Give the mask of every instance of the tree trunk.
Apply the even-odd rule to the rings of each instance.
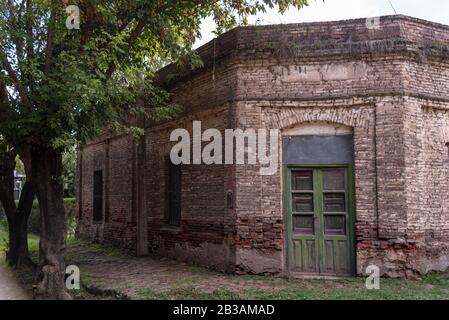
[[[33,152],[33,176],[35,182],[41,213],[41,224],[39,266],[39,270],[38,274],[40,282],[35,290],[35,299],[70,299],[71,297],[66,290],[64,281],[65,269],[64,259],[66,228],[66,220],[63,202],[62,163],[62,156],[61,152],[56,151],[51,148],[36,148]]]
[[[8,219],[9,239],[9,246],[7,256],[6,258],[9,265],[16,267],[21,267],[25,265],[34,265],[29,255],[27,233],[27,224],[29,215],[22,215],[14,214],[12,218]]]
[[[9,214],[8,222],[9,230],[9,250],[7,256],[7,260],[10,265],[20,267],[24,265],[35,265],[29,257],[28,240],[28,221],[31,213],[35,192],[33,184],[28,181],[24,185],[17,209],[15,209],[13,214]]]
[[[0,198],[7,218],[9,234],[9,247],[6,258],[7,262],[12,266],[19,267],[26,264],[31,265],[33,264],[29,256],[27,237],[27,232],[28,220],[30,215],[35,192],[33,185],[29,180],[24,185],[18,207],[16,207],[14,200],[14,184],[15,152],[10,152],[1,154],[0,169]]]

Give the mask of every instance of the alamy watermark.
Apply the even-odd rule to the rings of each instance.
[[[80,290],[80,270],[78,266],[74,265],[70,265],[66,267],[65,273],[67,276],[65,281],[65,285],[68,290]]]
[[[74,5],[70,5],[65,8],[66,13],[70,16],[67,17],[65,22],[66,28],[70,30],[75,29],[79,30],[80,28],[80,10],[78,6]]]
[[[202,132],[201,125],[201,121],[193,121],[192,137],[186,129],[179,128],[173,131],[170,136],[170,141],[178,143],[173,146],[170,153],[170,159],[173,164],[204,164],[208,165],[215,164],[249,164],[251,165],[260,164],[260,175],[273,175],[277,173],[279,162],[279,130],[275,129],[268,130],[266,129],[225,129],[223,138],[221,130],[211,128]],[[203,142],[207,143],[203,146]]]
[[[367,29],[374,30],[379,30],[381,29],[381,25],[380,16],[375,16],[377,17],[373,17],[367,18],[365,24]]]
[[[374,265],[369,265],[366,269],[366,274],[368,274],[368,277],[366,278],[365,285],[368,290],[379,290],[380,288],[380,269],[378,266]]]

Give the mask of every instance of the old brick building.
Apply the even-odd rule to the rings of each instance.
[[[234,272],[283,272],[293,274],[355,275],[364,273],[369,264],[378,264],[383,275],[407,276],[412,273],[448,269],[449,262],[449,27],[404,16],[390,16],[369,22],[364,19],[334,22],[245,27],[236,28],[198,49],[205,66],[196,70],[180,70],[171,65],[159,72],[159,80],[173,92],[175,101],[183,106],[185,111],[173,120],[148,126],[141,144],[135,145],[129,136],[119,134],[102,136],[89,143],[79,154],[78,204],[79,208],[78,237],[113,243],[142,255],[151,252]],[[236,165],[172,165],[167,159],[171,149],[170,134],[176,127],[191,130],[193,120],[201,120],[203,129],[252,128],[280,129],[279,150],[281,159],[277,174],[260,176],[258,164]]]

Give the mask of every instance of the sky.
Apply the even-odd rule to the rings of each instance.
[[[270,10],[266,13],[251,17],[250,23],[259,25],[288,23],[311,22],[339,20],[359,18],[375,17],[385,15],[400,14],[406,15],[444,24],[449,25],[449,0],[324,0],[309,0],[309,6],[298,10],[292,8],[282,15],[275,10]],[[212,19],[206,19],[202,25],[202,38],[196,42],[195,47],[198,47],[213,39],[213,31],[215,27]]]

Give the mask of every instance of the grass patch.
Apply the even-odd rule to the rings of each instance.
[[[83,272],[82,275],[82,282],[80,290],[71,290],[70,292],[75,299],[99,299],[103,300],[118,299],[123,299],[123,296],[117,292],[104,292],[99,290],[95,290],[90,279],[89,275]],[[15,275],[23,287],[32,295],[32,287],[36,281],[36,269],[31,266],[25,266],[23,267],[13,269]],[[6,262],[6,253],[8,249],[8,228],[6,222],[0,221],[0,265],[10,269]],[[34,263],[38,264],[39,254],[39,235],[29,233],[28,236],[28,242],[30,257]],[[72,246],[80,245],[82,243],[70,237],[67,241],[67,246],[71,247]],[[101,246],[97,245],[92,245],[94,255],[100,253]],[[77,264],[77,259],[73,256],[71,260],[66,258],[66,264]],[[83,248],[86,248],[86,243],[83,243]]]
[[[30,255],[30,258],[37,264],[39,257],[39,236],[34,234],[28,234],[28,243]]]
[[[32,266],[22,266],[24,267],[12,269],[22,287],[31,295],[32,293],[32,286],[35,281],[35,268]],[[8,227],[6,222],[0,222],[0,265],[6,268],[10,268],[6,261],[6,254],[9,248],[8,241]],[[30,251],[30,256],[33,261],[37,263],[38,259],[39,237],[30,233],[28,236],[28,244]]]
[[[245,289],[241,295],[245,299],[270,300],[431,300],[435,299],[440,300],[445,300],[449,299],[449,287],[446,282],[449,281],[449,274],[432,275],[429,276],[433,285],[429,285],[427,281],[420,281],[400,279],[381,279],[379,290],[367,290],[365,287],[365,278],[358,278],[342,280],[333,280],[326,284],[310,281],[312,280],[303,280],[298,283],[293,281],[285,287],[278,289],[275,286],[272,290],[250,289]],[[304,286],[304,281],[307,282]]]
[[[241,299],[240,295],[230,290],[226,289],[218,289],[211,292],[204,292],[193,287],[179,287],[166,291],[162,292],[158,292],[154,290],[149,288],[141,289],[138,294],[138,298],[142,300],[237,300]]]
[[[245,275],[241,276],[219,273],[202,267],[185,265],[178,268],[186,275],[168,287],[163,283],[159,290],[155,287],[148,288],[144,277],[158,277],[154,274],[142,275],[140,287],[136,287],[135,274],[131,274],[130,278],[123,277],[118,281],[109,279],[102,265],[112,268],[129,262],[130,256],[112,246],[78,240],[71,237],[67,241],[66,263],[77,265],[81,268],[81,274],[82,288],[71,292],[76,299],[128,299],[129,297],[146,300],[171,300],[175,299],[190,300],[233,300],[237,299],[276,300],[402,300],[406,299],[417,300],[443,299],[449,301],[449,273],[434,273],[423,276],[421,280],[392,279],[380,279],[380,290],[366,290],[364,278],[343,278],[335,280],[301,279],[295,280],[280,276],[265,276]],[[5,254],[7,247],[7,232],[6,225],[0,224],[0,263],[5,264]],[[39,239],[38,235],[30,234],[28,239],[31,258],[36,262],[38,261]],[[19,279],[29,287],[34,281],[34,270],[16,270]],[[170,277],[170,273],[161,277],[161,282],[165,281],[164,277]],[[98,264],[99,268],[92,268]]]
[[[5,262],[6,255],[8,248],[8,229],[7,222],[4,220],[0,220],[0,265],[5,266],[6,264],[6,260]]]
[[[123,259],[127,256],[123,254],[119,250],[111,245],[95,243],[93,243],[73,238],[69,238],[66,242],[66,246],[68,249],[65,256],[65,260],[67,264],[87,264],[92,263],[99,260],[110,260]]]
[[[428,284],[431,285],[442,286],[448,288],[449,288],[449,278],[448,273],[432,273],[427,275],[426,275],[423,277],[423,281]]]
[[[218,299],[223,300],[246,299],[257,300],[449,300],[449,273],[433,273],[425,276],[422,280],[391,279],[383,278],[380,283],[380,290],[366,290],[364,278],[346,278],[334,280],[319,280],[309,279],[291,280],[281,277],[245,275],[239,278],[253,284],[262,283],[271,289],[247,288],[237,293],[227,289],[218,289],[211,293],[203,292],[193,287],[181,287],[162,292],[147,288],[138,291],[138,299],[149,300],[171,300],[175,299],[190,300],[213,300]]]

